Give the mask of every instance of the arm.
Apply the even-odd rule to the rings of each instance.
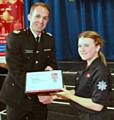
[[[83,97],[72,94],[68,91],[67,90],[63,90],[63,92],[59,94],[62,94],[60,95],[65,96],[70,99],[76,103],[79,103],[76,105],[80,105],[84,107],[80,109],[84,109],[82,110],[87,111],[83,108],[85,108],[96,111],[100,111],[104,108],[102,107],[106,107],[110,101],[111,84],[110,79],[110,74],[107,70],[107,68],[100,66],[102,67],[96,67],[95,72],[93,73],[97,73],[93,76],[92,77],[93,87],[91,96],[87,98],[88,97]],[[86,89],[88,89],[87,87]]]
[[[49,43],[48,41],[48,43],[51,49],[51,50],[48,55],[47,58],[47,65],[48,65],[45,70],[50,70],[57,69],[56,57],[55,48],[55,40],[52,36],[48,38]]]
[[[10,71],[10,76],[12,76],[14,81],[16,84],[17,85],[20,87],[22,87],[24,83],[23,77],[24,79],[24,73],[23,75],[24,71],[24,67],[23,60],[24,62],[21,52],[21,44],[20,33],[18,34],[14,33],[10,33],[7,38],[6,53],[6,61],[8,68],[9,73]]]
[[[96,111],[101,111],[103,107],[103,105],[98,104],[94,102],[93,102],[91,98],[87,98],[76,96],[68,90],[64,89],[63,88],[63,92],[57,93],[57,96],[63,96],[75,102],[88,109]]]

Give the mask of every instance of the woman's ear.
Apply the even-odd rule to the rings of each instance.
[[[96,46],[96,51],[99,52],[101,48],[101,46],[99,45]]]

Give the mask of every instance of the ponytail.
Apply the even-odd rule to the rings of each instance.
[[[105,58],[104,54],[100,51],[99,50],[99,54],[101,61],[105,64],[103,65],[107,66],[106,58]]]

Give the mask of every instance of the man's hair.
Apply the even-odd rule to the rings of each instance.
[[[30,12],[30,14],[32,14],[35,8],[39,6],[44,7],[42,8],[46,8],[50,13],[50,10],[47,4],[42,2],[36,2],[38,3],[34,3],[31,7]]]

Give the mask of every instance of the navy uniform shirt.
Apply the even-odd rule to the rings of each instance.
[[[79,77],[79,79],[77,79],[75,91],[75,95],[86,98],[91,98],[94,103],[100,104],[104,106],[104,107],[100,112],[98,111],[91,110],[78,104],[74,102],[71,102],[72,106],[76,108],[74,109],[77,109],[79,113],[78,116],[80,120],[110,120],[110,116],[109,116],[107,111],[106,106],[108,106],[109,103],[110,105],[111,99],[110,101],[111,93],[111,77],[110,73],[105,65],[101,62],[100,58],[98,58],[94,60],[91,65],[86,67],[81,73]]]
[[[79,96],[87,98],[91,98],[93,102],[106,106],[107,106],[110,101],[111,84],[111,77],[109,72],[107,68],[101,61],[99,58],[95,59],[89,67],[88,65],[84,71],[83,70],[78,81],[78,85],[76,87],[75,94]]]

